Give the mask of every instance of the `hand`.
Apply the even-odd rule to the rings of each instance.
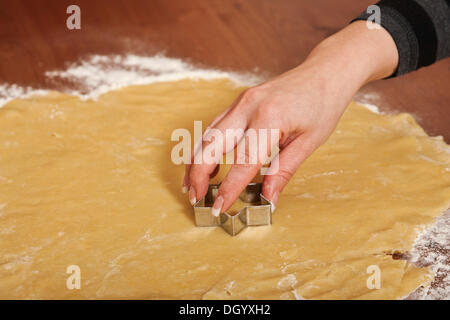
[[[365,22],[359,21],[352,24],[337,34],[321,43],[310,55],[303,64],[269,81],[245,91],[233,104],[214,120],[205,132],[205,137],[211,129],[218,129],[228,141],[226,129],[279,129],[280,134],[278,143],[280,148],[278,169],[275,174],[264,176],[263,195],[276,205],[280,193],[303,161],[330,136],[354,94],[360,87],[369,81],[385,77],[393,73],[398,62],[398,56],[395,44],[389,34],[384,29],[368,30]],[[255,164],[234,164],[221,184],[213,208],[213,214],[218,215],[229,208],[262,166],[262,158]],[[188,187],[191,204],[195,202],[206,194],[210,177],[216,172],[218,162],[187,165],[183,186],[186,191]],[[205,145],[216,142],[204,138]],[[194,157],[199,155],[202,149],[196,149],[194,153]]]

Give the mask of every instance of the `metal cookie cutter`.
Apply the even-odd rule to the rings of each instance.
[[[247,226],[254,226],[271,225],[273,204],[261,194],[262,188],[262,183],[250,183],[238,197],[244,202],[249,203],[249,205],[240,210],[237,214],[231,215],[225,212],[216,217],[212,215],[212,207],[218,192],[219,184],[210,184],[206,196],[194,204],[195,222],[197,226],[206,227],[220,226],[231,235],[235,236]]]

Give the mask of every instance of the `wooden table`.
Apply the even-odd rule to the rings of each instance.
[[[116,54],[131,53],[147,55],[163,52],[167,55],[187,59],[196,64],[240,71],[260,70],[274,76],[301,63],[313,47],[321,40],[337,31],[370,5],[374,0],[156,0],[0,0],[0,84],[5,82],[41,88],[59,89],[44,75],[45,71],[64,68],[68,62],[74,62],[89,54]],[[377,105],[384,111],[404,111],[412,113],[430,135],[442,135],[448,143],[450,139],[450,60],[448,59],[429,67],[397,79],[384,80],[369,85],[362,89],[359,96]],[[71,4],[78,4],[81,9],[81,30],[68,30],[66,26],[66,8]]]

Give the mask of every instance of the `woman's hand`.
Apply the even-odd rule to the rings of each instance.
[[[360,87],[369,81],[389,76],[396,69],[398,58],[396,47],[391,37],[384,29],[368,30],[366,22],[360,21],[352,24],[335,35],[327,39],[317,46],[303,64],[269,81],[245,91],[231,106],[215,119],[205,132],[203,149],[194,150],[194,157],[205,151],[205,145],[218,142],[207,137],[213,128],[219,130],[227,141],[227,129],[241,129],[245,132],[249,129],[279,129],[279,145],[278,168],[270,175],[264,176],[263,195],[276,205],[280,193],[303,161],[330,136],[349,102]],[[262,158],[254,164],[234,164],[219,188],[218,195],[213,207],[213,214],[218,215],[229,208],[262,166]],[[195,202],[206,194],[210,178],[215,172],[218,162],[213,163],[199,163],[186,166],[186,173],[183,183],[183,190],[188,191],[191,203]],[[269,142],[269,152],[275,142]],[[224,152],[229,150],[223,145]],[[245,154],[246,159],[251,155]]]

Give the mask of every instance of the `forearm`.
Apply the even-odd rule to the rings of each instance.
[[[387,31],[382,28],[378,29],[368,29],[365,21],[359,21],[349,25],[334,35],[324,40],[315,48],[301,65],[288,72],[293,79],[297,76],[304,81],[305,74],[309,74],[308,81],[315,82],[315,88],[319,88],[324,99],[332,99],[335,103],[330,103],[342,111],[359,88],[369,82],[390,76],[396,69],[398,62],[398,55],[395,43]]]
[[[351,24],[334,35],[321,42],[310,54],[305,63],[311,63],[325,66],[329,71],[324,70],[324,75],[330,72],[340,72],[339,77],[345,76],[347,81],[351,82],[359,87],[371,81],[380,79],[390,76],[395,70],[398,63],[398,53],[394,42],[391,36],[383,28],[379,29],[368,29],[366,22],[360,21]]]

